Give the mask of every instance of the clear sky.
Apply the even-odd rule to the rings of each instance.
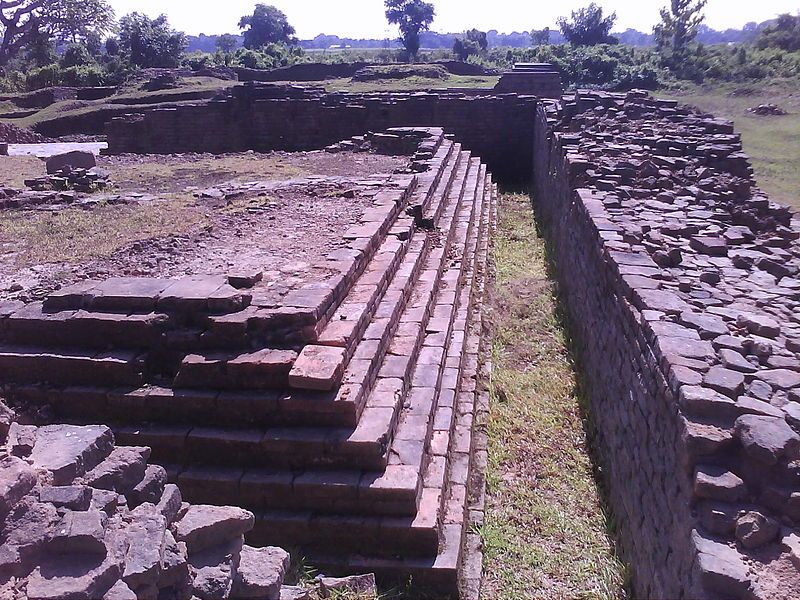
[[[587,4],[589,0],[538,1],[534,0],[431,0],[436,8],[436,19],[431,29],[441,32],[457,32],[476,27],[483,30],[495,29],[503,33],[553,26],[558,17]],[[397,32],[386,24],[382,0],[259,0],[278,7],[285,12],[301,39],[309,39],[321,33],[358,38],[376,38],[395,37]],[[165,13],[174,27],[190,34],[238,33],[238,20],[243,14],[251,13],[258,0],[224,0],[220,2],[204,0],[108,0],[119,16],[134,11],[144,12],[152,17]],[[739,28],[749,21],[762,22],[784,12],[797,13],[800,8],[800,0],[709,0],[706,10],[707,24],[714,29]],[[629,28],[649,32],[658,20],[658,10],[669,0],[594,0],[606,10],[617,12],[618,18],[615,30],[620,31]]]

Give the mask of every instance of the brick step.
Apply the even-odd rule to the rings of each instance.
[[[252,295],[249,290],[239,290],[232,286],[225,275],[198,275],[174,279],[137,277],[112,278],[104,281],[84,281],[52,293],[44,302],[44,308],[49,311],[82,310],[97,312],[119,312],[123,313],[144,312],[209,313],[224,314],[240,311],[251,303]]]
[[[260,512],[252,543],[262,544],[291,542],[303,546],[303,551],[312,553],[329,548],[330,540],[336,540],[338,554],[349,552],[380,557],[401,554],[405,556],[437,556],[441,535],[453,537],[457,531],[448,520],[447,507],[465,496],[461,489],[445,483],[448,474],[456,471],[455,480],[462,481],[465,472],[463,456],[458,457],[458,467],[454,469],[448,461],[451,433],[455,419],[455,399],[462,396],[461,381],[474,379],[474,374],[461,372],[462,367],[477,369],[477,355],[473,361],[462,352],[465,342],[464,333],[471,307],[473,269],[469,263],[473,259],[478,236],[487,236],[486,217],[489,206],[482,208],[482,226],[470,235],[470,248],[464,258],[469,275],[458,295],[462,299],[457,311],[452,303],[453,325],[449,330],[446,360],[442,359],[442,366],[451,369],[453,382],[447,382],[447,368],[443,368],[438,378],[430,379],[430,366],[418,363],[411,381],[412,392],[406,405],[400,428],[408,424],[408,433],[417,432],[406,441],[401,434],[393,442],[392,451],[395,459],[390,467],[407,469],[409,480],[424,474],[424,486],[416,514],[407,516],[365,516],[362,510],[357,517],[329,516],[320,511],[290,511],[272,510]],[[429,332],[427,338],[437,337],[439,333]],[[468,231],[471,222],[461,220]],[[435,408],[437,417],[431,418]]]
[[[52,350],[40,347],[4,345],[0,346],[0,370],[3,385],[45,382],[57,385],[71,383],[82,385],[97,384],[107,386],[139,386],[143,380],[144,365],[141,355],[134,351],[80,351]]]
[[[477,275],[474,300],[475,308],[471,314],[464,362],[469,365],[463,372],[454,432],[448,448],[447,485],[438,524],[438,547],[426,556],[413,551],[400,557],[386,555],[382,550],[387,545],[392,546],[397,537],[410,541],[413,549],[413,538],[405,537],[415,530],[411,523],[399,531],[390,527],[376,530],[365,527],[361,519],[353,519],[337,531],[329,530],[326,535],[337,535],[337,548],[332,548],[320,534],[318,543],[302,550],[310,563],[333,575],[372,572],[383,582],[404,582],[410,577],[417,585],[459,598],[464,586],[475,585],[475,573],[471,571],[480,555],[463,555],[467,543],[477,549],[481,543],[478,535],[467,530],[470,525],[479,526],[482,521],[483,501],[483,477],[486,461],[485,441],[476,443],[474,435],[475,419],[485,419],[489,393],[482,387],[489,382],[485,372],[478,366],[480,355],[488,356],[488,340],[480,337],[482,326],[481,308],[488,276],[489,237],[496,227],[497,188],[487,179],[486,188],[487,205],[484,215],[484,232],[480,239],[476,261]],[[252,539],[259,545],[270,539],[266,529],[256,528]],[[374,540],[377,553],[362,549],[359,539]],[[339,551],[339,540],[349,540],[352,551]],[[295,532],[303,531],[302,522],[297,519],[292,522]],[[485,379],[477,389],[475,385],[480,371]],[[319,530],[319,521],[312,521],[311,527]],[[477,438],[485,438],[485,433],[478,433]]]
[[[353,288],[318,338],[316,344],[304,348],[290,376],[290,386],[300,389],[330,389],[338,383],[333,374],[342,372],[353,356],[357,346],[373,317],[380,301],[395,273],[379,268],[373,277],[362,277]],[[436,175],[428,185],[421,183],[420,201],[424,204],[429,204],[435,196],[439,199],[435,206],[440,207],[445,204],[441,201],[449,191],[454,182],[457,168],[462,159],[460,145],[445,141],[437,153],[436,162],[441,162],[442,167],[434,170]],[[409,245],[398,244],[396,240],[386,240],[383,245],[389,247],[385,253],[402,258],[401,254]],[[398,223],[390,233],[395,233],[400,225],[399,237],[412,234],[417,224],[409,217],[407,223]],[[387,276],[381,277],[385,272]]]
[[[148,427],[123,428],[117,434],[121,436],[137,436],[138,442],[152,447],[155,458],[165,462],[185,464],[189,463],[211,465],[223,463],[247,467],[266,466],[285,468],[299,468],[316,465],[332,468],[384,469],[388,461],[387,448],[397,422],[397,406],[404,399],[405,382],[409,380],[419,346],[411,345],[411,355],[385,357],[388,344],[364,345],[372,350],[374,357],[353,362],[353,370],[359,369],[358,383],[363,390],[372,388],[370,371],[383,364],[381,370],[390,385],[398,379],[403,382],[398,390],[378,383],[370,395],[365,395],[366,405],[355,428],[299,427],[282,427],[242,429],[229,429],[177,426],[170,430],[169,440],[185,439],[179,451],[170,443],[165,447],[160,435],[153,440],[148,435]],[[428,257],[437,266],[426,270],[431,274],[430,281],[418,281],[419,287],[430,289],[420,306],[413,305],[401,316],[405,303],[405,295],[399,291],[391,303],[396,317],[379,319],[381,327],[366,335],[365,340],[392,340],[395,330],[402,322],[402,316],[415,317],[407,323],[424,332],[443,264],[443,258],[452,238],[448,236],[448,243]],[[462,201],[463,191],[453,192],[451,212]],[[464,182],[473,181],[471,193],[474,197],[476,177],[464,177]],[[452,305],[453,301],[446,292],[442,307]],[[456,228],[446,221],[447,231],[455,232]],[[478,164],[477,159],[472,159],[473,168]],[[465,165],[465,176],[469,173]]]
[[[67,310],[48,312],[44,310],[44,303],[36,302],[21,307],[0,320],[0,340],[8,344],[22,345],[37,344],[45,340],[50,347],[71,347],[78,340],[82,348],[106,349],[111,348],[146,348],[153,347],[161,341],[163,336],[172,326],[172,319],[168,314],[154,312],[134,314],[106,312],[94,312],[86,310]]]
[[[266,507],[351,514],[396,515],[416,514],[420,494],[424,466],[421,461],[425,443],[409,439],[395,439],[392,451],[393,464],[383,467],[380,471],[336,470],[308,470],[293,473],[287,470],[273,469],[192,466],[186,469],[174,468],[173,473],[185,493],[205,502],[219,502],[229,498],[256,510]],[[417,373],[407,375],[400,380],[422,381],[427,379],[428,388],[417,387],[416,392],[431,392],[408,397],[406,403],[426,410],[429,415],[434,393],[441,387],[442,370],[437,368],[438,378],[430,382],[430,373],[434,365],[416,363]],[[158,433],[162,440],[142,436],[142,431],[133,431],[134,437],[128,438],[129,431],[118,432],[118,438],[125,440],[134,439],[155,448],[164,445],[164,436],[175,434],[161,429]],[[187,452],[196,466],[198,452],[189,448]],[[420,435],[426,441],[433,429],[427,428]],[[171,439],[174,446],[181,444],[183,433],[178,433],[179,440]],[[462,214],[461,219],[469,225],[471,214]],[[427,334],[432,340],[441,336],[437,331]],[[462,235],[467,238],[468,227],[460,230]],[[444,351],[439,360],[444,367]],[[461,263],[450,268],[461,270]],[[455,390],[449,396],[451,406]],[[447,304],[453,307],[453,301],[445,300]],[[432,507],[436,505],[429,500],[427,506]],[[451,227],[452,231],[459,232],[458,227]],[[447,293],[444,287],[440,296]],[[385,405],[375,407],[385,410]],[[453,280],[458,284],[459,278]]]

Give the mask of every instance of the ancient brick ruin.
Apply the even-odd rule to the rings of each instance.
[[[312,261],[305,277],[288,286],[282,276],[251,269],[200,276],[91,280],[57,291],[40,303],[0,303],[0,372],[6,397],[22,415],[52,423],[106,424],[120,445],[152,448],[152,460],[190,503],[239,506],[255,516],[246,541],[253,547],[292,546],[328,572],[370,573],[428,584],[472,598],[480,587],[480,540],[473,527],[481,524],[489,370],[481,316],[498,192],[493,181],[534,183],[534,207],[552,243],[560,286],[581,356],[611,499],[637,596],[667,598],[791,598],[800,581],[800,477],[800,321],[797,317],[800,225],[788,209],[773,204],[755,187],[749,163],[731,124],[643,93],[611,94],[582,92],[553,101],[519,94],[327,94],[320,89],[248,84],[223,99],[114,119],[108,127],[110,152],[289,150],[367,151],[410,156],[407,168],[382,181],[356,226],[342,233],[341,247]],[[0,499],[15,505],[37,488],[29,469],[37,465],[8,442],[24,493],[2,491]]]
[[[301,547],[310,561],[330,571],[375,572],[455,591],[467,534],[468,512],[478,500],[467,492],[473,461],[481,456],[472,440],[473,416],[488,404],[485,387],[478,385],[482,295],[497,192],[484,165],[437,129],[405,129],[371,137],[373,146],[413,151],[408,173],[384,182],[358,224],[343,234],[342,247],[320,259],[315,280],[276,295],[276,281],[253,271],[175,279],[133,278],[86,281],[53,293],[42,303],[3,305],[1,363],[7,397],[19,408],[49,407],[54,421],[110,424],[119,443],[151,448],[153,457],[191,502],[235,504],[256,514],[249,543]]]
[[[536,97],[488,92],[476,95],[462,91],[391,93],[382,92],[363,94],[327,93],[321,88],[266,84],[248,84],[233,88],[225,98],[180,108],[152,110],[145,113],[112,119],[108,125],[109,153],[235,152],[251,149],[259,151],[282,150],[297,151],[319,149],[347,138],[394,127],[440,127],[482,159],[500,181],[527,184],[531,178]]]
[[[787,208],[774,204],[754,187],[751,167],[731,124],[633,91],[627,95],[581,93],[560,104],[539,107],[536,150],[536,211],[552,236],[564,298],[584,354],[583,361],[613,504],[630,560],[637,592],[644,598],[790,598],[796,596],[800,563],[797,511],[800,414],[800,322],[797,317],[800,225]]]

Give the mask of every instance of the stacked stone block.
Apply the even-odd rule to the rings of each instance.
[[[536,143],[536,208],[554,244],[561,287],[580,345],[610,493],[638,596],[681,598],[794,598],[800,578],[797,539],[799,523],[791,508],[797,489],[800,371],[797,318],[800,227],[787,208],[772,203],[755,188],[749,163],[730,124],[670,102],[655,100],[642,93],[610,94],[582,92],[540,109]]]
[[[64,425],[28,426],[13,422],[0,454],[0,597],[33,600],[63,600],[78,598],[111,600],[160,599],[278,599],[289,563],[289,553],[274,547],[254,548],[244,544],[244,535],[254,527],[254,514],[240,508],[186,504],[176,486],[168,483],[164,468],[147,464],[150,448],[116,446],[109,427]]]

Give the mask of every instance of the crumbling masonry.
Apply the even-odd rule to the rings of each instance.
[[[343,148],[411,155],[408,173],[393,175],[338,250],[323,258],[331,276],[291,291],[276,303],[254,272],[174,280],[136,279],[93,281],[59,291],[40,304],[0,304],[0,370],[8,398],[21,410],[51,415],[52,422],[106,423],[121,444],[152,448],[152,459],[190,502],[240,505],[255,515],[253,529],[244,533],[250,546],[300,546],[311,561],[327,569],[406,577],[473,597],[480,585],[479,538],[468,525],[481,524],[488,372],[481,316],[497,193],[488,169],[503,183],[534,182],[534,206],[553,246],[561,291],[578,343],[610,496],[638,596],[657,598],[791,598],[800,583],[800,412],[799,225],[789,210],[772,203],[754,187],[751,167],[730,124],[642,93],[579,93],[553,102],[516,94],[326,94],[320,90],[252,84],[238,88],[226,99],[114,119],[108,127],[111,152],[160,152]]]

